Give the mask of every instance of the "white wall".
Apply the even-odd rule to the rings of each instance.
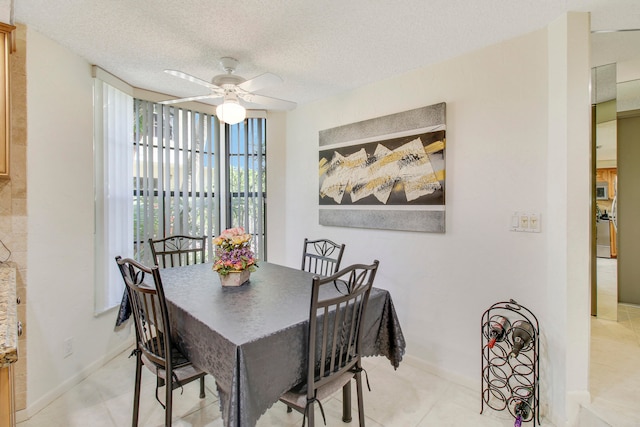
[[[35,412],[100,364],[131,339],[129,331],[117,334],[113,331],[116,314],[114,310],[98,318],[93,315],[94,300],[93,181],[93,102],[91,68],[86,61],[33,30],[27,29],[28,178],[28,276],[27,333],[27,398],[28,412]],[[73,337],[73,355],[63,359],[63,341]]]
[[[535,313],[543,314],[545,297],[539,285],[545,282],[544,234],[514,233],[509,230],[511,211],[534,210],[542,213],[543,229],[546,221],[546,131],[547,127],[546,56],[546,32],[539,32],[425,69],[372,85],[344,96],[297,108],[287,118],[287,218],[297,218],[287,221],[288,263],[294,266],[299,256],[297,243],[305,237],[327,237],[347,244],[343,263],[381,261],[376,285],[389,289],[398,308],[410,353],[463,376],[479,380],[479,331],[482,312],[495,302],[512,298],[528,307]],[[318,192],[318,131],[361,120],[437,103],[447,102],[446,189],[446,234],[436,234],[354,229],[318,226]]]
[[[285,202],[286,188],[285,170],[286,166],[286,113],[278,112],[269,112],[267,119],[267,145],[266,149],[267,159],[267,239],[267,258],[269,262],[284,264],[284,256],[287,252],[284,239],[286,224],[283,208]]]
[[[549,105],[556,103],[556,95],[565,106],[567,93],[549,93],[549,72],[563,71],[562,64],[549,71],[549,45],[566,34],[550,35],[544,29],[443,63],[370,85],[346,94],[299,107],[287,115],[286,224],[286,264],[297,268],[302,238],[326,237],[347,244],[343,263],[381,261],[375,285],[390,290],[408,343],[407,353],[422,360],[433,369],[479,390],[481,362],[479,329],[482,313],[493,303],[513,299],[529,308],[540,320],[544,351],[541,362],[541,371],[560,370],[558,379],[544,374],[543,403],[551,406],[551,416],[562,422],[566,419],[564,395],[567,387],[565,350],[566,328],[554,333],[554,346],[546,345],[547,329],[555,327],[549,318],[562,317],[566,323],[567,284],[566,275],[560,279],[560,298],[550,315],[548,305],[554,294],[547,295],[549,229],[553,220],[565,221],[573,212],[565,207],[562,219],[549,209],[548,193],[554,182],[547,182],[549,163]],[[445,101],[447,105],[446,187],[446,234],[435,234],[325,227],[318,225],[318,131],[325,129]],[[510,213],[521,210],[541,212],[542,230],[540,234],[509,232]],[[567,165],[562,163],[558,172],[567,178]],[[566,138],[556,142],[560,151],[566,144]],[[574,207],[588,212],[588,199],[586,205]],[[583,178],[585,189],[589,186],[587,173]],[[588,118],[583,124],[588,136]],[[588,41],[588,33],[577,35]],[[588,254],[587,239],[583,250]],[[586,342],[581,330],[579,339]]]
[[[590,317],[590,247],[592,173],[591,158],[589,77],[589,40],[590,26],[588,13],[569,13],[551,24],[548,32],[549,58],[549,94],[548,175],[548,211],[554,220],[548,229],[547,242],[547,272],[546,289],[548,305],[546,321],[548,326],[545,340],[547,367],[544,373],[543,383],[548,390],[548,400],[555,405],[555,410],[571,423],[576,419],[579,404],[589,403],[588,385]]]

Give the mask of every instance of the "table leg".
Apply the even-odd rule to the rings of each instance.
[[[343,419],[342,417],[343,422],[351,422],[352,418],[351,413],[351,380],[343,387]]]

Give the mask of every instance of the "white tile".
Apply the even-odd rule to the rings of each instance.
[[[582,407],[579,412],[578,425],[581,427],[611,427],[611,425],[602,419],[595,411],[590,408],[586,408]]]
[[[444,399],[436,404],[420,422],[417,427],[429,427],[433,426],[444,427],[472,426],[479,427],[497,427],[499,426],[512,427],[514,423],[514,419],[509,415],[508,411],[497,412],[490,409],[485,409],[480,415],[478,402],[470,406],[464,405],[454,399]]]
[[[302,414],[296,411],[289,412],[288,414],[286,405],[280,402],[277,402],[263,415],[257,421],[256,427],[276,427],[274,426],[287,427],[300,426],[302,423]],[[320,413],[318,411],[318,417],[320,417]]]
[[[639,338],[640,326],[640,308],[626,305],[619,305],[618,316],[619,322],[610,322],[592,318],[591,325],[591,361],[589,382],[592,399],[589,409],[601,417],[603,421],[614,426],[640,426],[640,410],[637,404],[637,397],[640,393],[640,342]]]
[[[632,396],[629,396],[621,402],[615,402],[596,398],[591,402],[590,407],[602,420],[615,427],[635,427],[640,426],[640,412],[637,407],[637,403],[633,404],[630,402],[634,400]]]
[[[372,392],[364,391],[365,415],[383,426],[416,426],[436,403],[441,395],[450,387],[451,383],[407,363],[402,363],[396,371],[391,365],[381,364],[369,372],[369,378]],[[355,391],[354,389],[352,401],[355,408]]]

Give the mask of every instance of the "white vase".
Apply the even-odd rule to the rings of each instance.
[[[229,274],[223,275],[219,274],[220,280],[222,286],[232,286],[236,287],[241,285],[249,281],[250,275],[250,270],[244,270],[242,271],[234,271],[227,273]]]

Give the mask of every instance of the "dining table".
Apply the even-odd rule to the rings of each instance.
[[[223,287],[211,263],[207,263],[161,269],[160,274],[170,315],[171,331],[175,343],[194,365],[212,375],[216,383],[224,425],[228,427],[253,427],[261,415],[277,402],[282,394],[306,380],[307,343],[313,273],[262,261],[247,283],[236,287]],[[405,352],[405,341],[389,291],[374,287],[371,291],[364,318],[361,345],[361,356],[385,356],[396,369],[399,365]],[[350,386],[344,386],[343,417],[350,417]]]

